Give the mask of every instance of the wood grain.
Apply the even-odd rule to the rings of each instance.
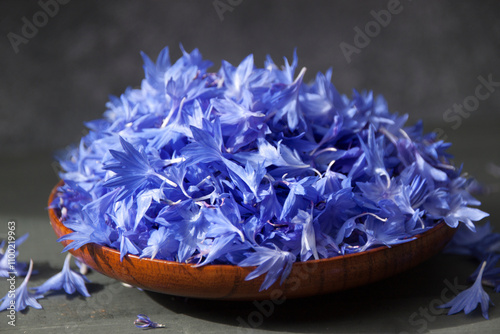
[[[451,239],[455,231],[443,222],[430,230],[420,235],[413,241],[389,247],[379,247],[362,253],[345,255],[332,258],[295,263],[289,276],[281,285],[277,282],[267,290],[258,292],[263,280],[262,276],[248,281],[244,279],[256,267],[242,267],[231,265],[207,265],[200,267],[194,267],[190,264],[154,259],[140,258],[134,255],[126,255],[120,263],[120,251],[96,244],[88,244],[78,249],[69,251],[78,259],[100,273],[143,289],[178,296],[208,299],[235,300],[252,300],[296,298],[329,293],[352,288],[374,282],[400,273],[413,267],[437,254]],[[54,209],[49,209],[49,215],[52,227],[58,237],[73,232],[63,225]],[[49,206],[58,193],[59,182],[52,191],[49,200]],[[72,241],[62,241],[63,246],[68,244]]]

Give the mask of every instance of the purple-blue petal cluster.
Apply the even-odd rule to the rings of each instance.
[[[256,67],[251,54],[236,67],[224,61],[218,71],[208,71],[212,63],[203,59],[197,49],[189,53],[184,50],[181,58],[172,63],[166,47],[155,62],[143,54],[145,77],[139,89],[128,89],[119,97],[111,97],[103,118],[85,123],[89,130],[77,146],[69,149],[58,157],[63,170],[60,175],[64,183],[53,205],[59,210],[63,223],[74,231],[60,240],[74,240],[65,250],[91,243],[112,247],[120,251],[122,259],[126,254],[202,265],[218,263],[257,267],[247,279],[267,274],[262,288],[267,288],[279,279],[286,278],[294,262],[326,258],[409,241],[416,235],[443,221],[455,228],[461,222],[474,231],[474,223],[488,215],[472,206],[480,204],[468,192],[469,183],[451,163],[446,150],[450,145],[440,141],[434,133],[424,134],[421,123],[411,126],[405,125],[408,116],[390,113],[385,100],[368,92],[354,92],[351,98],[339,93],[331,82],[332,70],[318,74],[312,82],[305,83],[305,68],[298,71],[298,57],[279,68],[269,56],[263,68]]]

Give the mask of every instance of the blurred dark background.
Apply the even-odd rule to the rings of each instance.
[[[50,152],[79,140],[84,121],[102,116],[109,94],[120,95],[127,86],[137,87],[143,77],[141,50],[154,59],[164,46],[170,46],[172,60],[180,56],[180,42],[189,51],[198,47],[204,56],[214,62],[214,70],[218,69],[222,59],[237,65],[248,53],[254,53],[257,66],[262,66],[267,53],[280,65],[284,56],[291,58],[296,47],[300,65],[309,68],[305,79],[313,79],[316,72],[333,68],[333,82],[341,93],[350,95],[353,88],[360,90],[368,89],[385,96],[391,110],[410,114],[412,121],[423,118],[429,131],[438,126],[443,129],[450,140],[471,129],[481,117],[499,125],[500,87],[478,106],[456,131],[443,118],[444,111],[473,94],[479,77],[491,75],[494,81],[500,82],[500,6],[498,1],[401,1],[385,26],[368,24],[375,19],[371,12],[387,11],[393,1],[258,1],[236,0],[196,1],[86,1],[52,0],[28,1],[2,0],[0,4],[1,21],[0,68],[0,153],[9,155],[30,154],[34,151]],[[367,23],[372,33],[368,44],[346,58],[339,46],[343,42],[355,46],[355,26],[364,31]],[[38,31],[30,38],[24,39],[23,30],[27,19]],[[44,11],[41,3],[51,4],[48,15],[38,13]]]

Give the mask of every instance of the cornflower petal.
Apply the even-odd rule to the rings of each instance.
[[[275,248],[261,247],[256,247],[254,253],[252,253],[245,259],[237,264],[240,266],[257,266],[257,268],[248,275],[244,280],[250,280],[263,274],[267,273],[266,277],[260,288],[260,291],[267,289],[281,276],[281,284],[288,275],[291,270],[291,266],[295,260],[295,256],[288,252],[279,250]]]
[[[144,329],[155,328],[163,328],[166,326],[165,325],[154,322],[146,315],[142,314],[139,314],[134,322],[134,325],[138,328]]]
[[[464,310],[464,314],[468,314],[472,311],[477,308],[478,304],[481,304],[481,310],[482,314],[485,319],[489,319],[488,312],[489,305],[493,303],[490,300],[489,296],[484,290],[482,286],[482,278],[485,267],[487,263],[486,261],[481,263],[479,272],[475,281],[473,285],[469,288],[461,292],[453,299],[447,303],[437,306],[440,308],[450,308],[448,315],[454,314]]]
[[[43,298],[43,295],[39,293],[31,293],[29,290],[27,285],[31,276],[33,268],[33,262],[31,259],[29,267],[27,274],[20,286],[15,289],[15,293],[9,292],[1,299],[0,310],[1,311],[5,310],[15,304],[15,311],[21,311],[25,309],[29,306],[37,309],[41,309],[43,307],[38,303],[37,299]]]
[[[85,276],[70,269],[71,254],[69,252],[65,259],[62,271],[55,275],[50,278],[39,287],[34,288],[37,293],[43,295],[50,291],[55,291],[64,290],[68,294],[72,294],[77,292],[86,297],[91,297],[85,285],[85,281],[89,282]]]

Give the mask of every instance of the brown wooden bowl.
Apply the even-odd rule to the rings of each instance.
[[[291,273],[281,286],[278,281],[267,290],[258,292],[265,277],[261,276],[246,282],[245,277],[256,267],[243,267],[232,265],[209,265],[194,267],[189,264],[155,259],[143,258],[133,255],[126,255],[120,263],[120,252],[114,249],[91,243],[70,252],[82,262],[102,274],[143,289],[172,295],[197,298],[229,300],[252,300],[294,298],[325,294],[371,283],[395,275],[413,267],[437,254],[451,239],[455,231],[443,222],[417,236],[415,240],[390,247],[383,246],[357,254],[352,254],[325,259],[294,263]],[[73,231],[65,227],[54,209],[49,209],[49,215],[52,227],[59,238]],[[48,201],[50,206],[58,192],[58,187],[62,185],[62,180],[52,191]],[[65,246],[72,241],[61,241]]]

